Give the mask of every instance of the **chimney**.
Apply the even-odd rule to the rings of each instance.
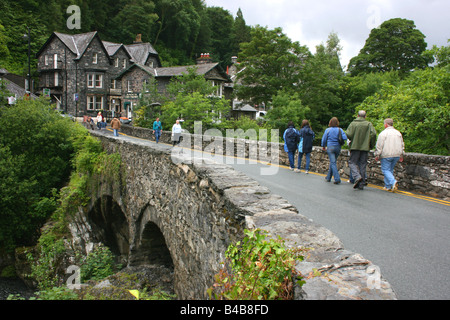
[[[142,34],[137,34],[136,38],[134,42],[135,44],[138,43],[142,43]]]
[[[197,59],[197,63],[198,65],[201,64],[211,63],[212,62],[212,58],[211,58],[209,53],[201,53],[199,58]]]

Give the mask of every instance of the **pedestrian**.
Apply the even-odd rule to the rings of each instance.
[[[366,183],[366,170],[369,151],[375,147],[377,135],[376,131],[372,124],[366,120],[366,113],[363,109],[358,112],[358,117],[350,124],[346,131],[348,139],[351,140],[350,147],[350,154],[349,165],[352,176],[355,180],[353,188],[363,190]]]
[[[375,158],[376,162],[380,159],[382,172],[384,176],[385,190],[395,192],[398,188],[398,183],[394,175],[394,168],[398,161],[403,162],[404,148],[404,143],[402,135],[399,131],[394,128],[394,124],[392,119],[388,118],[384,120],[384,130],[379,134],[376,145]]]
[[[310,158],[313,146],[313,142],[315,137],[315,133],[312,129],[308,120],[303,120],[299,134],[300,134],[300,142],[298,146],[298,152],[299,150],[298,159],[298,169],[296,169],[296,172],[300,172],[303,155],[305,155],[306,162],[305,167],[305,173],[308,174],[310,166]]]
[[[121,126],[120,120],[119,120],[116,115],[111,122],[111,128],[113,129],[114,135],[115,137],[119,136],[118,132]]]
[[[339,122],[338,118],[334,117],[329,120],[329,128],[326,129],[323,135],[321,143],[323,150],[326,150],[330,161],[329,165],[329,169],[327,175],[325,179],[329,183],[334,176],[334,184],[340,184],[341,182],[339,171],[337,165],[337,160],[341,152],[341,147],[347,139],[345,132],[339,127]]]
[[[153,132],[155,136],[156,143],[159,143],[159,140],[161,136],[162,132],[162,125],[159,119],[159,117],[157,117],[153,124]]]
[[[182,128],[180,124],[180,121],[177,119],[175,124],[173,125],[172,130],[172,138],[173,146],[178,145],[180,142],[181,132],[182,134]]]
[[[294,128],[294,124],[291,120],[288,124],[288,128],[284,131],[283,138],[285,142],[284,147],[285,150],[288,154],[290,169],[294,171],[295,165],[295,154],[298,148],[298,146],[300,139],[300,135],[298,130]]]
[[[101,129],[103,119],[102,114],[101,112],[98,112],[96,120],[97,120],[97,127],[100,131]]]

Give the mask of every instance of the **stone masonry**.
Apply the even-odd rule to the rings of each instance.
[[[404,162],[396,165],[395,172],[399,182],[399,189],[438,198],[445,200],[450,200],[450,157],[412,153],[407,153],[404,158]],[[284,151],[282,143],[277,143],[272,146],[264,142],[257,143],[248,140],[238,139],[232,139],[231,144],[235,148],[231,151],[231,155],[235,155],[248,157],[256,156],[258,160],[271,162],[271,151],[274,150],[279,154],[278,164],[288,166],[288,157],[286,152]],[[193,147],[195,139],[202,142],[202,146],[203,150],[210,150],[213,152],[226,154],[227,150],[227,142],[230,146],[230,139],[225,139],[221,137],[206,138],[187,135],[184,144],[185,147]],[[310,171],[325,174],[328,172],[329,163],[328,154],[319,147],[314,147],[311,157]],[[384,186],[383,176],[379,162],[377,163],[372,152],[370,152],[367,170],[368,182],[375,185]],[[148,139],[154,140],[152,130],[129,126],[123,126],[121,131],[127,134]],[[350,155],[349,150],[343,149],[338,159],[337,164],[342,178],[349,178],[349,173],[348,161]],[[170,143],[170,132],[164,132],[160,141]],[[243,149],[238,150],[238,146],[244,146]],[[304,168],[305,161],[303,158],[302,169]],[[254,150],[260,150],[256,154]],[[297,156],[295,160],[297,164]]]
[[[269,231],[272,236],[280,236],[287,240],[287,245],[308,248],[305,261],[298,263],[297,268],[308,279],[302,289],[297,289],[296,299],[396,299],[395,292],[379,272],[378,268],[358,254],[345,250],[337,237],[328,230],[314,223],[300,214],[297,209],[281,197],[273,194],[253,180],[224,164],[188,161],[182,153],[174,153],[165,145],[150,145],[144,140],[136,142],[123,137],[117,138],[95,131],[94,135],[98,136],[107,152],[118,152],[122,158],[121,178],[117,181],[99,180],[93,192],[91,203],[85,208],[81,208],[72,221],[71,228],[75,244],[89,251],[95,242],[104,242],[116,249],[130,267],[145,264],[157,253],[159,261],[172,261],[174,269],[175,291],[179,299],[208,299],[206,290],[214,283],[214,276],[220,268],[228,245],[242,238],[244,229],[259,228]],[[171,257],[161,257],[168,253]]]

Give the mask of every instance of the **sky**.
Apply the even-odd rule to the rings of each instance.
[[[426,36],[425,40],[430,48],[434,45],[441,46],[448,45],[447,41],[450,37],[450,0],[444,0],[304,0],[204,0],[208,7],[221,7],[228,11],[235,17],[240,7],[247,25],[253,26],[258,25],[272,29],[280,26],[284,33],[293,41],[297,41],[302,45],[306,45],[314,54],[316,46],[322,43],[326,43],[328,37],[331,32],[337,33],[342,48],[341,57],[341,64],[346,67],[352,57],[356,56],[363,47],[372,29],[378,26],[385,21],[394,18],[402,18],[414,21],[416,28]]]

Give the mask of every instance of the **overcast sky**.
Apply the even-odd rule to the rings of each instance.
[[[444,0],[305,0],[204,0],[208,7],[215,6],[224,8],[234,16],[241,7],[246,24],[253,26],[258,24],[271,29],[281,27],[286,35],[292,40],[309,47],[310,51],[314,54],[316,45],[326,41],[331,32],[337,33],[343,48],[341,55],[341,62],[343,66],[347,66],[350,59],[358,54],[364,45],[372,28],[379,26],[382,22],[394,18],[401,18],[413,20],[417,28],[426,36],[425,40],[430,48],[434,45],[445,46],[450,38],[450,0]]]

